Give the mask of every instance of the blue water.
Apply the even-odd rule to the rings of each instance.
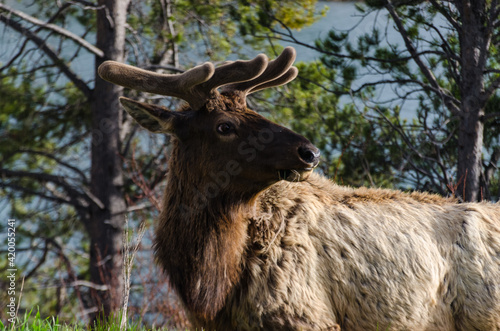
[[[319,2],[317,6],[318,10],[328,6],[328,10],[324,16],[312,25],[293,33],[294,37],[301,42],[309,45],[314,46],[314,41],[318,39],[324,39],[332,28],[338,31],[348,31],[353,30],[350,36],[352,42],[360,35],[364,33],[369,32],[373,29],[374,24],[380,27],[386,20],[376,22],[376,14],[371,14],[363,18],[355,7],[356,2]],[[285,46],[292,46],[297,49],[297,61],[311,61],[319,58],[320,54],[313,49],[290,42],[282,42],[281,44]],[[397,33],[390,33],[392,38],[398,38]]]
[[[310,26],[306,27],[299,31],[294,31],[294,35],[300,42],[314,46],[314,41],[319,38],[323,38],[331,28],[344,29],[348,29],[353,27],[359,22],[360,18],[355,8],[355,2],[319,2],[316,8],[320,9],[325,7],[329,8],[326,15]],[[0,63],[6,63],[16,52],[19,45],[22,40],[17,32],[0,24]],[[93,68],[94,56],[83,49],[78,57],[73,60],[71,66],[84,80],[91,80],[94,74]],[[284,46],[292,46],[297,49],[297,61],[310,61],[318,58],[319,54],[315,51],[307,47],[294,44],[290,42],[275,41]],[[374,21],[374,15],[370,15],[358,26],[356,26],[356,31],[353,36],[355,39],[361,33],[371,29]],[[6,5],[18,10],[26,11],[29,14],[35,12],[37,7],[31,6],[27,7],[24,3],[16,0],[6,0]],[[66,58],[71,57],[76,48],[72,49],[75,44],[69,41],[67,45],[72,47],[65,48],[64,54]],[[207,59],[201,59],[197,60],[190,54],[182,54],[184,58],[196,62],[201,62]],[[84,31],[77,24],[70,26],[74,33],[80,34]],[[37,52],[33,52],[27,58],[28,61],[36,61],[38,57]],[[260,50],[249,50],[249,57],[257,55]],[[28,47],[34,47],[32,44]]]

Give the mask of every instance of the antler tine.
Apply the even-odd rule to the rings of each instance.
[[[215,72],[211,79],[204,83],[200,84],[199,88],[205,90],[209,94],[213,93],[217,88],[225,85],[243,82],[251,80],[261,75],[267,69],[269,60],[267,56],[263,54],[259,54],[258,56],[251,60],[246,61],[240,60],[228,63],[219,67],[215,68]]]
[[[297,77],[299,71],[296,67],[292,66],[293,67],[290,67],[286,73],[276,79],[267,82],[256,86],[251,89],[246,94],[250,94],[260,90],[272,87],[280,86],[285,84],[291,81]]]
[[[290,68],[295,60],[296,56],[296,53],[293,47],[286,47],[280,55],[274,60],[269,62],[265,71],[259,76],[252,80],[229,85],[224,88],[225,91],[242,91],[245,95],[268,87],[277,86],[284,84],[295,78],[299,70]]]
[[[107,61],[99,66],[98,73],[103,79],[112,83],[136,90],[180,98],[188,102],[193,109],[201,107],[206,99],[205,96],[197,87],[201,84],[207,81],[214,75],[215,70],[214,65],[208,62],[193,68],[181,74],[170,75],[156,73],[113,61]],[[204,100],[200,100],[200,98],[205,98]]]

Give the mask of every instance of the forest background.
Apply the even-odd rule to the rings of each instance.
[[[249,59],[262,52],[274,57],[286,45],[298,47],[300,77],[286,86],[257,94],[249,99],[250,107],[306,136],[323,151],[319,170],[340,184],[427,191],[455,197],[461,201],[499,200],[500,121],[499,85],[500,5],[494,1],[403,1],[372,0],[361,3],[346,3],[306,1],[196,0],[34,0],[0,2],[0,242],[0,271],[9,269],[8,219],[15,220],[16,296],[23,284],[20,313],[38,306],[42,316],[59,316],[61,320],[91,321],[99,314],[108,315],[118,310],[129,293],[129,317],[140,318],[148,325],[186,326],[185,317],[160,270],[152,262],[151,225],[158,213],[167,168],[169,136],[150,135],[138,127],[119,106],[118,97],[123,95],[175,108],[178,100],[126,90],[100,80],[95,72],[100,63],[110,59],[161,72],[178,73],[204,61],[221,62],[227,59]],[[329,13],[348,5],[352,9],[348,26],[324,23],[325,30],[312,38],[301,32]],[[131,277],[131,288],[124,281],[124,248],[141,230],[145,230]],[[2,274],[0,302],[8,302],[9,280]],[[5,308],[0,313],[3,322],[9,317]]]

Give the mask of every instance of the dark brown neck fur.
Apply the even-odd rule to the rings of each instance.
[[[178,293],[189,311],[199,319],[208,321],[213,319],[225,303],[227,297],[234,285],[239,282],[241,273],[241,263],[247,240],[247,225],[243,216],[246,204],[235,193],[222,191],[215,197],[207,200],[201,192],[210,181],[199,166],[199,160],[189,155],[189,151],[179,149],[179,143],[174,143],[173,153],[169,167],[168,182],[164,199],[163,210],[156,228],[155,256],[170,277],[170,282]]]

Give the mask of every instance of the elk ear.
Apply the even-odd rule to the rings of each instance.
[[[120,102],[125,109],[141,126],[150,131],[156,133],[173,133],[174,127],[174,120],[177,114],[163,107],[140,102],[124,97],[120,97]]]

